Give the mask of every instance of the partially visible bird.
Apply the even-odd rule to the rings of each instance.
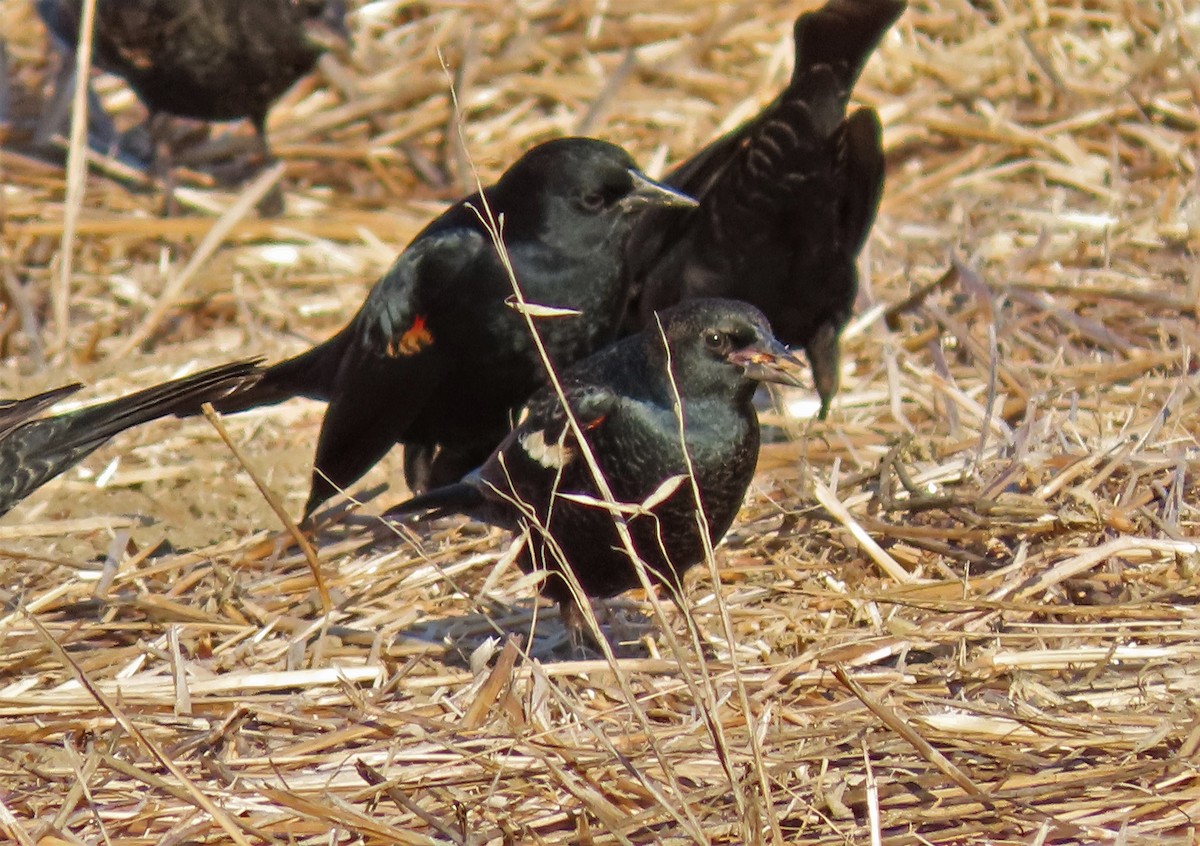
[[[170,150],[165,138],[164,114],[209,121],[252,120],[264,160],[271,160],[265,125],[268,109],[290,86],[311,71],[323,51],[344,46],[348,39],[343,0],[96,0],[92,64],[125,79],[148,108],[157,166],[162,171],[170,166]],[[36,0],[37,11],[63,50],[73,51],[78,43],[82,0]],[[282,195],[276,194],[260,207],[267,212],[281,211]]]
[[[540,336],[552,361],[561,368],[613,341],[627,301],[619,264],[622,244],[637,216],[653,206],[690,205],[693,201],[648,179],[621,147],[586,137],[548,141],[528,151],[491,186],[458,202],[420,232],[368,295],[358,313],[343,330],[319,346],[269,368],[259,384],[219,408],[234,411],[300,396],[329,402],[321,428],[305,517],[334,493],[351,485],[398,443],[405,444],[405,476],[414,492],[453,481],[480,464],[508,432],[513,413],[547,377],[524,316],[510,306],[514,293],[505,264],[480,216],[488,207],[499,223],[511,268],[527,302],[571,313],[536,320]]]
[[[548,570],[541,592],[560,604],[569,627],[578,633],[580,608],[561,573],[570,568],[587,597],[609,597],[641,584],[577,438],[582,433],[616,502],[622,504],[634,546],[651,580],[669,585],[678,599],[682,573],[704,559],[706,545],[719,542],[736,516],[754,472],[759,450],[759,426],[752,399],[758,381],[800,384],[792,372],[803,366],[773,336],[765,316],[752,305],[728,300],[700,298],[658,313],[655,324],[560,372],[561,388],[579,431],[570,428],[564,407],[552,385],[541,389],[527,402],[515,428],[480,468],[457,483],[418,496],[388,511],[387,517],[460,514],[530,535],[518,560],[523,571]],[[697,496],[708,536],[701,535]]]
[[[242,361],[210,369],[113,400],[56,416],[38,417],[43,411],[81,388],[79,384],[68,385],[25,399],[0,401],[0,515],[7,513],[16,503],[42,485],[78,462],[123,430],[165,416],[198,410],[203,403],[216,401],[250,385],[260,376],[261,370],[256,361]]]
[[[801,15],[794,25],[795,63],[790,84],[758,116],[693,155],[663,181],[698,199],[698,209],[645,215],[628,241],[626,254],[635,300],[629,319],[633,328],[650,325],[656,310],[692,297],[733,297],[762,308],[782,341],[806,350],[825,416],[839,383],[839,336],[851,313],[858,286],[856,260],[875,217],[885,180],[880,121],[874,109],[863,108],[846,118],[848,97],[872,50],[906,6],[905,0],[829,0],[823,8]]]

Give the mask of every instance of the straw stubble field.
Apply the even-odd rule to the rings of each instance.
[[[0,623],[0,826],[14,842],[585,843],[1193,843],[1200,806],[1200,686],[1196,570],[1198,232],[1197,163],[1200,15],[1185,2],[933,0],[915,3],[878,50],[855,93],[884,118],[888,189],[867,251],[857,317],[846,334],[843,389],[828,422],[764,413],[775,432],[739,521],[717,553],[718,583],[701,567],[687,600],[705,646],[698,650],[681,615],[635,594],[608,603],[607,625],[619,662],[563,660],[563,627],[506,558],[506,536],[454,520],[382,542],[371,517],[402,494],[395,455],[372,473],[360,515],[320,536],[315,545],[333,609],[325,615],[309,567],[244,471],[206,420],[166,421],[125,435],[26,501],[0,525],[4,608]],[[232,357],[294,353],[338,328],[408,238],[444,204],[548,136],[584,131],[619,142],[657,171],[754,113],[788,79],[791,20],[811,3],[685,1],[376,3],[354,13],[355,53],[299,84],[272,113],[272,138],[286,166],[287,217],[257,221],[246,197],[187,171],[180,194],[187,216],[162,220],[157,193],[129,189],[117,163],[94,162],[77,221],[70,222],[64,171],[20,152],[22,108],[37,102],[48,67],[44,35],[23,3],[3,9],[12,122],[4,160],[0,387],[14,395],[81,378],[95,400]],[[302,506],[320,406],[296,402],[223,420],[234,441],[293,515]],[[104,78],[100,94],[124,127],[142,117],[131,94]],[[63,277],[63,231],[71,226],[70,277]],[[812,410],[800,391],[780,406]]]

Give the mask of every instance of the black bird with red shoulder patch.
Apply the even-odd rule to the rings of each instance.
[[[480,464],[509,431],[513,413],[545,380],[545,369],[523,315],[510,306],[514,291],[506,267],[480,215],[488,208],[498,223],[515,278],[527,302],[570,313],[535,320],[542,341],[555,367],[566,366],[614,340],[628,296],[620,272],[620,249],[637,215],[654,206],[693,204],[691,200],[648,179],[621,147],[585,137],[549,141],[528,151],[493,185],[458,202],[420,232],[370,292],[356,316],[342,331],[316,348],[269,368],[261,383],[220,410],[239,410],[301,396],[329,402],[318,442],[306,517],[331,495],[355,482],[397,443],[405,445],[405,474],[412,491],[453,482]]]
[[[794,25],[795,63],[790,84],[759,115],[692,156],[663,181],[700,201],[692,211],[658,212],[642,218],[626,245],[635,302],[630,316],[633,327],[651,325],[653,313],[666,306],[693,297],[734,297],[762,308],[782,341],[806,350],[825,416],[839,383],[839,336],[852,311],[858,285],[856,261],[875,217],[885,180],[879,117],[868,107],[846,116],[848,97],[874,47],[906,7],[904,0],[831,0],[823,8],[801,15]]]
[[[542,593],[560,603],[569,625],[577,629],[579,607],[561,573],[568,567],[588,597],[609,597],[641,584],[580,444],[581,432],[615,501],[623,505],[634,548],[647,566],[650,579],[678,589],[683,572],[704,559],[707,544],[717,544],[733,522],[755,470],[759,449],[759,426],[752,399],[758,381],[799,384],[794,373],[803,367],[773,336],[764,314],[748,303],[701,298],[658,313],[655,324],[560,372],[561,389],[579,430],[572,429],[558,393],[550,385],[538,391],[525,406],[517,425],[481,468],[454,485],[432,490],[394,508],[386,516],[465,514],[530,536],[518,560],[523,571],[548,570]],[[697,501],[701,504],[708,538],[700,532]]]
[[[197,411],[203,403],[216,401],[254,383],[262,372],[256,361],[242,361],[210,369],[113,400],[56,416],[38,417],[46,409],[82,388],[79,384],[68,385],[25,399],[0,401],[0,516],[8,512],[15,504],[48,481],[80,461],[121,431],[161,417]]]
[[[164,140],[162,114],[208,121],[252,120],[263,158],[271,159],[265,125],[269,107],[299,79],[311,71],[324,50],[348,44],[344,0],[96,0],[93,34],[93,65],[124,78],[149,110],[159,169],[169,167],[169,147]],[[38,13],[64,50],[73,51],[77,45],[83,0],[36,0]],[[270,195],[266,211],[277,211],[282,196]]]

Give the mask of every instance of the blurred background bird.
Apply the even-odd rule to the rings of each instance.
[[[172,207],[170,166],[173,158],[167,115],[207,121],[250,120],[256,133],[258,156],[264,164],[272,160],[266,132],[266,116],[272,104],[299,79],[309,73],[325,50],[343,51],[348,45],[344,0],[96,0],[92,62],[95,67],[124,78],[147,107],[154,168],[166,181],[166,207]],[[83,0],[37,0],[36,9],[66,58],[45,124],[53,128],[55,115],[65,117],[72,88],[73,62],[70,58],[79,43]],[[277,187],[260,202],[259,212],[266,215],[282,212],[282,193]]]

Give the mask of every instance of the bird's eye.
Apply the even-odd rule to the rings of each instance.
[[[597,191],[590,192],[582,196],[581,201],[581,205],[586,211],[593,212],[601,210],[606,205],[606,197],[602,192]]]
[[[708,348],[716,353],[723,354],[729,352],[731,345],[731,341],[728,335],[720,331],[712,330],[705,335],[705,343]]]

